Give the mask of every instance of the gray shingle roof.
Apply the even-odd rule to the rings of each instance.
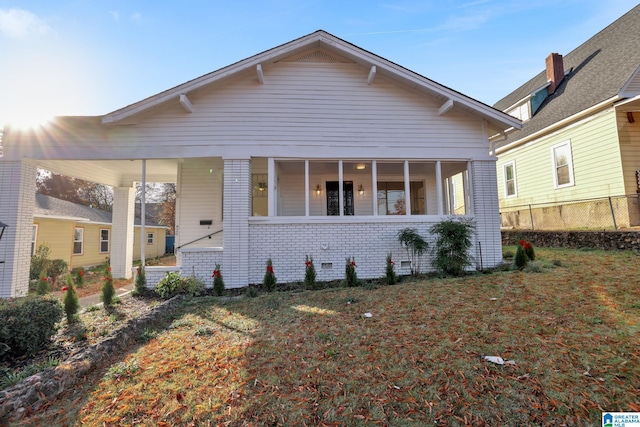
[[[536,113],[522,130],[511,132],[505,141],[501,141],[497,146],[503,146],[532,134],[553,124],[617,95],[640,66],[640,49],[637,44],[640,39],[640,5],[638,5],[587,41],[568,54],[563,55],[565,72],[571,70],[553,94],[547,98]],[[541,87],[547,82],[545,69],[543,71],[514,91],[496,103],[494,107],[503,111],[529,95],[533,91]],[[540,58],[540,63],[544,64],[544,58]]]
[[[80,218],[87,219],[92,222],[110,224],[112,223],[112,213],[110,212],[78,204],[41,194],[36,193],[35,198],[34,214],[42,216],[58,216]],[[135,225],[140,225],[140,218],[135,218]],[[159,226],[156,224],[146,223],[145,226]]]

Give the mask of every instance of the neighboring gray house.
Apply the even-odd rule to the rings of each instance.
[[[23,133],[10,129],[5,130],[4,157],[0,159],[0,220],[9,223],[8,236],[0,241],[0,257],[8,260],[0,269],[0,296],[23,295],[27,290],[27,273],[22,264],[28,253],[34,199],[23,195],[32,187],[37,166],[114,186],[112,271],[115,277],[131,276],[134,182],[177,182],[176,230],[177,270],[204,278],[211,285],[214,266],[220,262],[226,285],[231,288],[261,282],[268,257],[280,282],[303,280],[306,254],[315,258],[319,281],[342,278],[346,257],[355,257],[360,278],[380,277],[384,273],[386,255],[392,251],[401,274],[409,271],[409,262],[395,236],[401,228],[414,227],[427,238],[429,227],[457,212],[475,223],[474,252],[488,268],[502,261],[494,158],[489,155],[489,136],[520,127],[519,120],[323,31],[317,31],[100,117],[64,117],[37,131]],[[146,271],[151,285],[164,271],[153,266]]]

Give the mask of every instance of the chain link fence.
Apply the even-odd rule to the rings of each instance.
[[[634,194],[593,199],[587,199],[568,201],[561,203],[548,203],[532,204],[509,207],[500,208],[501,224],[503,228],[527,230],[617,230],[640,226],[640,194]]]

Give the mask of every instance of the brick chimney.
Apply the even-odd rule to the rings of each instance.
[[[548,87],[548,94],[552,95],[560,84],[564,77],[564,73],[563,58],[561,54],[555,53],[551,53],[546,59],[546,74],[547,80],[551,83]]]

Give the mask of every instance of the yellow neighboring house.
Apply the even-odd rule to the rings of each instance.
[[[34,219],[31,250],[32,256],[39,245],[44,244],[51,248],[50,259],[61,259],[68,263],[70,269],[97,265],[110,259],[112,213],[62,200],[37,193],[35,199]],[[167,227],[151,224],[145,224],[146,243],[145,254],[147,259],[162,256],[165,252]],[[136,219],[135,223],[134,248],[133,256],[136,261],[141,258],[140,241],[140,220]]]
[[[491,139],[497,158],[498,193],[503,227],[526,229],[626,228],[640,225],[640,50],[637,45],[640,23],[640,4],[565,56],[553,52],[546,60],[546,69],[495,104],[495,108],[521,119],[524,126]]]

